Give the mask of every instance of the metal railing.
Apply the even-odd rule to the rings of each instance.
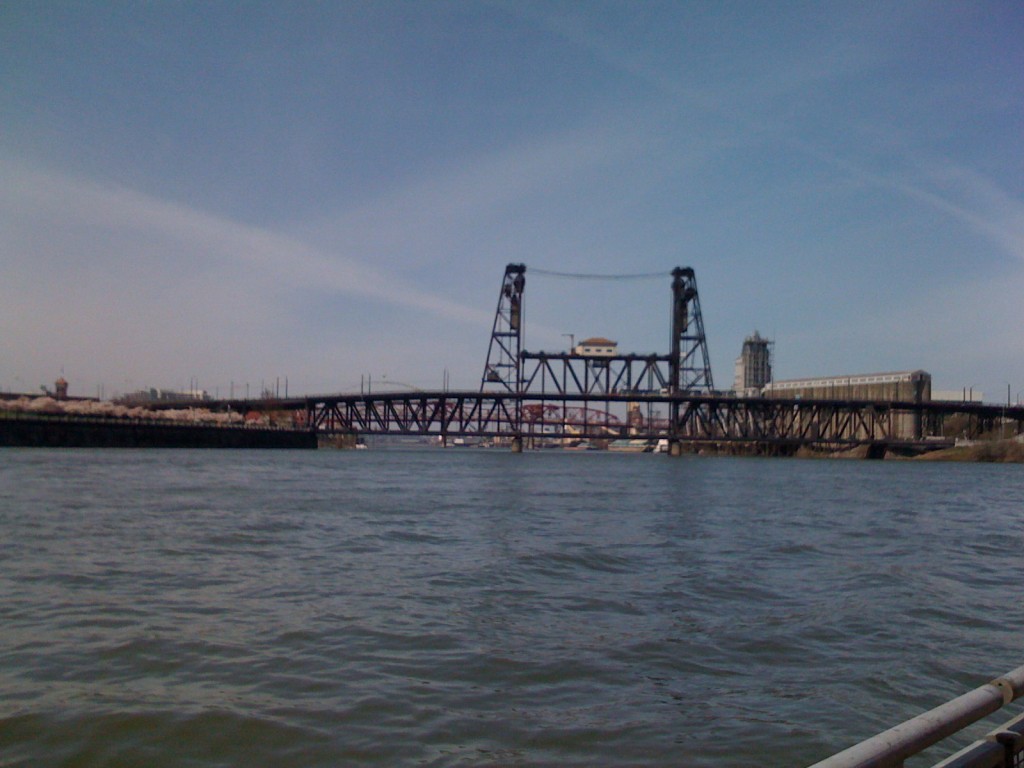
[[[817,763],[810,768],[900,768],[904,761],[1000,709],[1024,694],[1024,665],[999,678]],[[1024,716],[1016,718],[979,741],[938,764],[935,768],[990,768],[998,766],[1018,768],[1024,764],[1020,755],[1024,748]]]
[[[934,766],[934,768],[1021,768],[1024,764],[1024,715],[1019,715],[970,745]]]

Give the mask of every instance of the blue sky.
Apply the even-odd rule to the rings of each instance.
[[[357,390],[363,377],[417,387],[478,386],[504,265],[525,262],[528,349],[564,349],[568,334],[609,336],[630,352],[667,352],[670,272],[676,265],[695,268],[716,384],[727,387],[744,337],[756,330],[774,339],[777,378],[926,369],[938,390],[971,387],[995,401],[1024,391],[1024,5],[1018,2],[609,2],[65,3],[10,0],[0,13],[0,389],[33,389],[65,372],[75,395],[198,384],[220,393],[288,378],[290,394]],[[664,273],[664,279],[608,282],[562,280],[530,273],[531,267],[568,273]]]

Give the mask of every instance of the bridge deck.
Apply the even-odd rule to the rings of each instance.
[[[496,438],[662,439],[698,443],[740,443],[847,446],[876,443],[935,446],[951,443],[951,419],[958,419],[956,437],[972,438],[1000,429],[1006,437],[1024,434],[1024,408],[966,403],[881,401],[875,400],[736,398],[731,396],[634,392],[580,394],[455,391],[427,391],[344,394],[281,399],[220,401],[206,405],[239,411],[268,410],[303,412],[306,425],[320,433],[353,433],[369,435],[433,435],[445,437]]]

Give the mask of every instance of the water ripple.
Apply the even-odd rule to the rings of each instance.
[[[150,766],[522,765],[634,766],[808,763],[1018,665],[1022,610],[1015,584],[1022,539],[1017,523],[1024,482],[1014,468],[873,463],[722,460],[443,451],[272,455],[246,452],[4,451],[0,457],[0,623],[0,765]]]

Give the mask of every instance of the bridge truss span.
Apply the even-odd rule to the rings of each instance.
[[[652,393],[667,392],[670,381],[669,370],[670,356],[653,354],[647,355],[634,354],[597,357],[585,357],[571,353],[532,353],[524,351],[521,355],[523,363],[523,391],[529,393],[544,393],[558,395],[578,394],[583,395],[605,394]]]
[[[397,394],[346,396],[308,402],[307,407],[307,423],[318,432],[332,434],[418,435],[457,436],[497,436],[516,433],[515,426],[519,421],[516,410],[518,403],[515,398],[502,396],[482,397],[477,393],[425,393],[411,395]]]
[[[766,400],[758,398],[704,398],[700,400],[689,399],[679,403],[679,415],[675,425],[674,436],[685,441],[741,442],[801,445],[828,445],[839,447],[882,441],[887,442],[914,439],[914,435],[906,435],[903,427],[904,417],[915,414],[914,404],[871,402],[784,400]]]
[[[321,434],[392,435],[505,439],[665,440],[682,444],[746,445],[767,450],[794,450],[802,446],[839,449],[866,444],[940,447],[953,441],[942,437],[944,421],[956,414],[970,419],[972,433],[991,429],[997,424],[1009,425],[1011,434],[1024,434],[1024,408],[907,402],[747,398],[712,395],[622,392],[591,394],[549,392],[527,395],[505,392],[460,391],[349,395],[305,400],[306,424]]]

